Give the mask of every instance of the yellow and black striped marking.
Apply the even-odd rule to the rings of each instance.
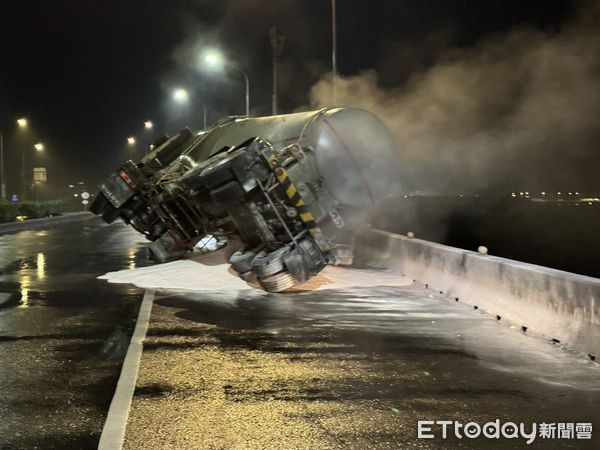
[[[302,222],[311,236],[314,237],[321,250],[328,253],[331,249],[324,239],[322,233],[315,220],[312,214],[307,207],[300,193],[290,179],[286,170],[281,167],[277,167],[274,171],[278,181],[289,199],[296,209]]]

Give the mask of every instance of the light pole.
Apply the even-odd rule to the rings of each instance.
[[[26,152],[27,151],[23,150],[22,155],[22,192],[22,200],[24,200],[26,196],[27,189],[26,176],[26,171],[25,160]],[[27,119],[22,117],[22,118],[17,119],[17,124],[20,129],[26,129],[28,125]]]
[[[36,183],[35,177],[35,173],[34,174],[32,182],[32,187],[34,195],[35,200],[37,203],[38,199],[38,189]],[[39,142],[34,145],[34,149],[38,152],[40,152],[44,151],[45,147],[43,143]],[[41,179],[39,183],[43,182]],[[33,171],[35,172],[35,169]],[[44,177],[44,175],[41,176]]]
[[[187,90],[183,88],[178,88],[173,91],[172,98],[174,102],[183,105],[189,103],[189,94]],[[203,115],[203,130],[206,130],[207,126],[207,115],[206,102],[202,101]]]
[[[22,166],[23,188],[23,194],[22,199],[24,200],[26,196],[27,192],[26,166],[26,154],[28,152],[24,150],[22,153]],[[42,152],[45,148],[43,143],[39,142],[32,147],[38,152]]]
[[[149,133],[153,130],[154,126],[153,122],[149,120],[148,120],[144,122],[144,127],[146,132]],[[153,145],[146,145],[142,148],[144,149],[143,154],[143,156],[145,156],[153,149]]]
[[[236,66],[232,64],[229,64],[229,66],[238,71],[242,74],[245,80],[245,85],[246,93],[245,97],[246,109],[246,116],[250,116],[250,110],[249,83],[249,79],[247,75],[243,70]]]
[[[209,67],[215,68],[226,65],[237,71],[243,75],[245,82],[246,96],[245,94],[246,112],[246,116],[250,116],[250,88],[248,75],[242,69],[230,62],[224,60],[221,54],[215,51],[210,51],[205,54],[204,60]]]
[[[273,81],[272,104],[272,114],[277,116],[278,110],[278,86],[277,67],[279,59],[280,58],[285,40],[285,36],[281,35],[277,27],[274,26],[270,28],[270,40],[272,49],[273,65]]]
[[[130,154],[132,159],[137,158],[138,148],[138,141],[135,136],[131,136],[127,137],[127,145],[130,149]],[[140,159],[144,159],[143,158],[147,153],[147,149],[146,151],[142,145],[142,147]]]

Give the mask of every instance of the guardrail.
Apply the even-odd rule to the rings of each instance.
[[[361,237],[357,244],[356,263],[395,270],[453,299],[467,303],[494,316],[499,320],[506,320],[518,326],[522,331],[534,334],[584,353],[594,360],[600,355],[600,279],[589,277],[456,248],[370,228]]]

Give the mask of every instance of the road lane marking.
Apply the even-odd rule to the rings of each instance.
[[[135,329],[123,363],[122,369],[100,438],[98,450],[116,450],[122,448],[129,412],[135,388],[143,347],[143,343],[148,328],[154,296],[154,290],[146,290],[141,304]]]

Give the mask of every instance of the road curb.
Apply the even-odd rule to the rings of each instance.
[[[0,224],[0,235],[10,233],[26,230],[41,228],[51,225],[81,220],[89,219],[95,217],[94,215],[87,211],[85,212],[70,213],[54,217],[27,220],[23,222],[13,222]]]
[[[154,296],[154,290],[146,290],[140,308],[135,329],[125,358],[115,392],[107,416],[100,439],[98,447],[99,450],[114,450],[122,448],[129,412],[135,388],[143,348],[143,344],[149,324]]]

